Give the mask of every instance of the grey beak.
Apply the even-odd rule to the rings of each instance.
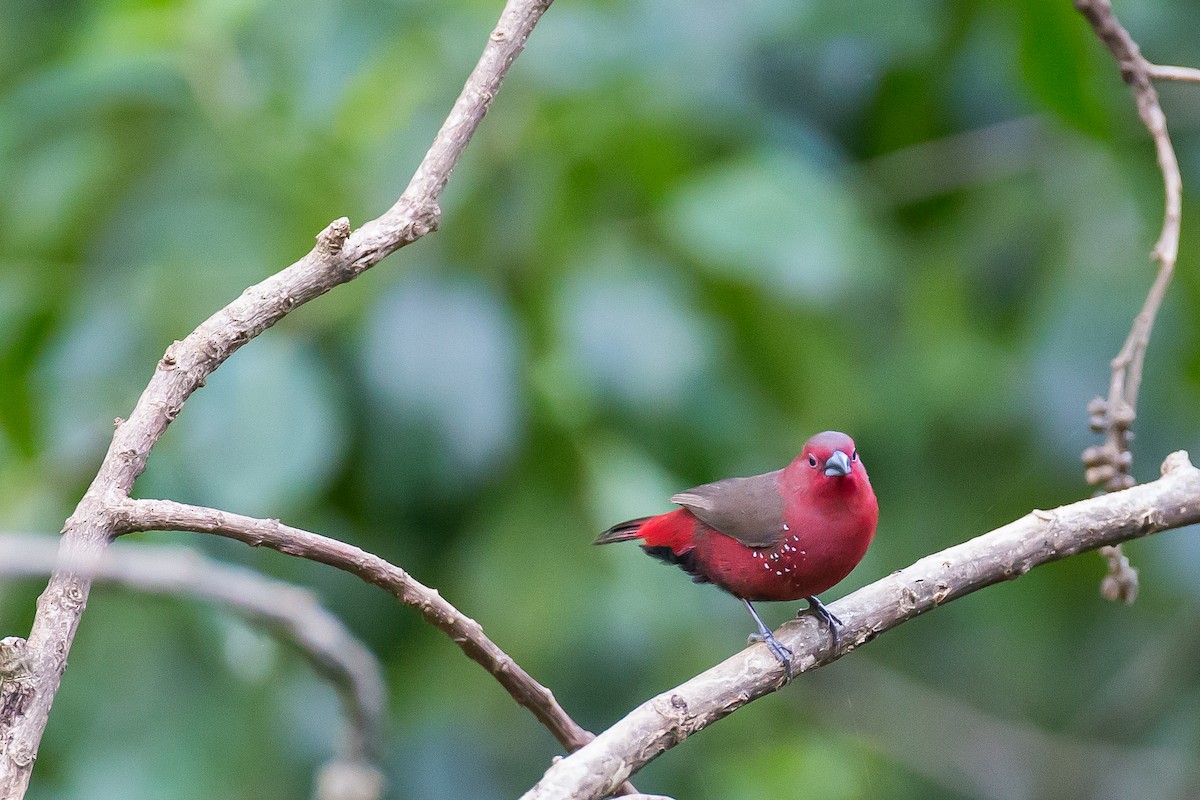
[[[840,477],[848,475],[851,471],[851,465],[849,457],[843,452],[839,450],[835,450],[827,460],[825,464],[824,475],[828,477]]]

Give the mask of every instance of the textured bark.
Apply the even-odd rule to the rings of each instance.
[[[1200,521],[1200,471],[1191,465],[1184,452],[1167,457],[1160,480],[1047,511],[1037,510],[1005,526],[925,558],[851,594],[829,607],[844,623],[839,650],[833,650],[827,629],[810,616],[784,624],[775,635],[794,652],[793,665],[796,673],[812,670],[831,662],[907,620],[986,586],[1020,577],[1034,567],[1086,551]],[[586,746],[551,766],[541,780],[524,796],[525,800],[589,800],[602,797],[656,756],[751,701],[781,688],[787,682],[782,665],[762,645],[754,645],[690,680],[642,704]]]

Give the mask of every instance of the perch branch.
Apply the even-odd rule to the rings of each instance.
[[[132,545],[111,547],[95,559],[65,564],[57,561],[57,541],[48,537],[10,534],[0,536],[0,578],[13,579],[45,575],[57,568],[67,568],[96,580],[156,594],[192,597],[224,606],[297,648],[318,673],[328,678],[338,692],[346,709],[350,733],[343,743],[337,759],[374,772],[383,753],[382,737],[386,692],[381,669],[375,657],[310,592],[290,584],[268,578],[247,569],[216,563],[185,547],[157,545]]]
[[[237,540],[254,547],[264,546],[286,554],[320,562],[348,572],[368,583],[380,587],[419,612],[428,622],[446,633],[467,655],[494,676],[518,704],[528,709],[570,753],[591,741],[595,737],[575,722],[560,706],[551,690],[539,683],[487,637],[479,623],[461,613],[435,590],[422,584],[400,568],[355,546],[311,532],[285,525],[276,520],[264,520],[166,500],[128,499],[119,508],[117,533],[154,530],[209,533]],[[632,786],[623,786],[624,794],[636,791]]]
[[[90,558],[107,546],[115,530],[112,509],[127,498],[134,482],[144,469],[151,450],[192,392],[230,355],[297,307],[358,276],[389,254],[437,228],[440,218],[439,199],[452,171],[490,105],[504,77],[551,0],[508,0],[474,70],[406,189],[390,210],[351,233],[348,219],[337,219],[318,235],[315,247],[301,260],[252,287],[167,350],[127,421],[120,423],[95,478],[64,527],[60,548],[65,559]],[[88,576],[67,569],[55,571],[40,599],[25,650],[30,674],[20,698],[0,708],[0,799],[19,800],[25,793],[37,750],[91,586]]]
[[[786,623],[775,634],[793,653],[793,671],[804,672],[823,666],[909,619],[987,586],[1022,576],[1033,567],[1104,546],[1200,521],[1200,472],[1188,462],[1187,453],[1177,452],[1165,459],[1160,480],[1046,511],[1037,510],[1005,526],[922,559],[830,605],[843,622],[840,648],[833,650],[827,630],[811,615]],[[754,645],[690,680],[640,705],[585,747],[552,765],[523,800],[588,800],[604,797],[611,789],[667,749],[751,701],[782,687],[787,682],[783,667],[764,646]]]
[[[1153,139],[1165,190],[1164,223],[1151,255],[1159,264],[1158,273],[1119,353],[1111,362],[1111,381],[1107,398],[1095,397],[1088,405],[1090,428],[1105,435],[1105,443],[1087,448],[1082,455],[1087,483],[1111,492],[1133,485],[1131,442],[1144,361],[1155,319],[1173,274],[1179,246],[1182,202],[1182,177],[1165,118],[1152,79],[1200,80],[1200,70],[1152,65],[1143,57],[1136,42],[1116,18],[1109,0],[1075,0],[1075,5],[1117,61],[1124,81],[1131,87],[1140,118]],[[1138,574],[1118,546],[1101,550],[1110,567],[1101,589],[1106,598],[1132,603],[1138,592]]]

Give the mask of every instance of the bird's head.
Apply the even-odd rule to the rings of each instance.
[[[842,485],[848,489],[853,484],[867,484],[868,480],[853,440],[846,434],[835,431],[827,431],[813,436],[805,445],[801,453],[793,463],[793,468],[806,474],[806,483],[815,486],[830,485]]]

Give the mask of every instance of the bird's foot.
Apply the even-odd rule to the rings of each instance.
[[[840,629],[843,624],[841,620],[835,615],[815,596],[811,596],[806,598],[809,604],[808,608],[801,611],[798,615],[808,612],[812,612],[821,620],[828,624],[831,632],[833,643],[833,648],[836,652],[840,643]]]
[[[764,633],[753,633],[749,635],[748,642],[752,644],[761,642],[766,644],[774,657],[784,666],[787,677],[790,681],[793,676],[791,659],[793,655],[792,651],[781,643],[770,631]]]
[[[793,677],[792,663],[791,661],[793,653],[790,649],[782,645],[765,625],[749,600],[742,598],[743,603],[754,619],[758,627],[758,633],[749,637],[749,642],[762,642],[766,643],[774,657],[783,664],[788,681]]]

